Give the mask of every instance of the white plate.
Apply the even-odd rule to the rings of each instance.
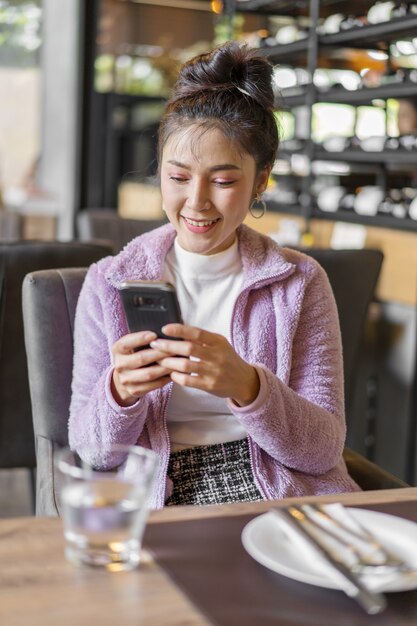
[[[278,518],[271,513],[266,513],[250,521],[242,531],[242,543],[247,552],[257,561],[266,567],[280,574],[298,581],[326,588],[338,589],[339,587],[333,578],[331,570],[324,561],[320,561],[303,546],[298,545],[285,531]],[[350,513],[364,526],[368,528],[383,544],[405,560],[409,565],[417,570],[417,524],[395,516],[364,509],[349,508]],[[363,575],[363,579],[372,588],[379,591],[402,591],[417,588],[417,573],[413,574],[385,575],[381,574]]]

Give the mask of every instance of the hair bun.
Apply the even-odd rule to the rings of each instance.
[[[259,55],[258,51],[236,41],[230,41],[208,53],[197,56],[184,64],[174,89],[172,100],[191,96],[203,90],[229,90],[234,88],[251,98],[266,109],[272,110],[274,106],[274,95],[272,87],[272,66],[266,58]]]

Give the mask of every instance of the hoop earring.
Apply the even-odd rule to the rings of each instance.
[[[252,201],[248,211],[253,218],[258,219],[262,218],[266,211],[266,203],[262,196],[258,194]],[[259,213],[256,212],[259,211]]]

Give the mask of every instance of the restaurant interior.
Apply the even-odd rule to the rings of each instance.
[[[62,624],[82,626],[98,618],[102,624],[183,624],[323,626],[369,624],[383,610],[387,626],[417,623],[417,70],[417,4],[411,0],[297,0],[0,0],[0,543],[12,538],[0,553],[12,570],[1,575],[0,623],[12,626]],[[305,252],[325,269],[336,302],[343,349],[346,428],[344,457],[350,476],[360,485],[361,492],[321,496],[319,516],[327,505],[359,512],[350,525],[369,523],[380,541],[407,562],[400,581],[385,573],[386,580],[358,575],[333,558],[330,571],[301,566],[301,553],[310,564],[323,558],[321,543],[290,534],[295,518],[311,513],[318,497],[306,495],[299,501],[245,503],[208,506],[174,506],[150,513],[138,570],[103,577],[98,566],[87,572],[65,561],[59,502],[60,481],[53,456],[67,445],[75,310],[88,266],[104,257],[117,254],[132,240],[167,223],[158,182],[157,135],[160,121],[183,63],[233,39],[257,49],[271,64],[279,147],[264,195],[266,212],[246,215],[245,224],[280,245]],[[297,558],[269,538],[278,523],[288,526],[283,542],[294,542]]]

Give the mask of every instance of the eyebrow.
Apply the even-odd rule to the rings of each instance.
[[[214,172],[218,171],[229,170],[240,170],[241,168],[235,164],[231,164],[225,163],[226,164],[222,164],[216,165],[210,168],[209,169]],[[179,167],[190,170],[190,166],[187,165],[175,160],[168,160],[168,163],[176,166]]]

